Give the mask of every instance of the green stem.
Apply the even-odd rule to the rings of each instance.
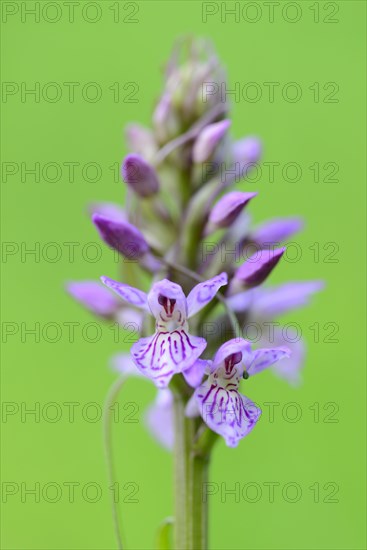
[[[189,168],[185,170],[181,170],[178,176],[180,190],[181,210],[185,211],[186,208],[191,196],[191,189],[190,172]]]
[[[184,415],[187,400],[178,390],[174,395],[175,441],[175,499],[174,545],[175,550],[207,550],[207,503],[203,502],[202,495],[203,484],[206,483],[209,462],[208,455],[196,452],[194,442],[197,429],[197,419],[188,418]]]
[[[188,532],[187,528],[188,518],[188,512],[187,507],[188,495],[189,453],[188,444],[189,434],[187,433],[188,423],[185,417],[185,403],[179,394],[175,394],[174,401],[175,434],[174,467],[175,489],[175,512],[174,535],[174,546],[176,550],[188,550]]]
[[[208,503],[204,502],[202,497],[204,484],[208,482],[208,476],[209,458],[206,456],[196,455],[191,449],[190,460],[190,476],[189,485],[190,489],[189,496],[189,509],[190,511],[189,520],[191,520],[189,532],[191,538],[189,547],[193,550],[207,550],[208,546]]]

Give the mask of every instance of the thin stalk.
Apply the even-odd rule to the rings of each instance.
[[[115,381],[115,382],[110,389],[105,402],[103,412],[103,432],[107,469],[109,485],[111,489],[116,481],[115,466],[113,457],[112,434],[112,426],[113,410],[112,408],[125,381],[125,377],[121,377]],[[119,515],[118,504],[115,500],[112,489],[108,492],[110,493],[112,514],[114,528],[118,549],[123,550],[123,537],[121,523]]]
[[[203,484],[207,482],[207,475],[209,460],[207,454],[203,455],[195,451],[195,434],[197,429],[196,420],[185,416],[185,410],[187,399],[177,391],[174,395],[175,441],[175,511],[174,534],[174,550],[206,550],[208,525],[207,516],[207,504],[202,498],[203,490]]]
[[[202,499],[203,491],[203,486],[208,482],[208,477],[209,457],[197,455],[191,449],[190,458],[189,501],[189,518],[191,522],[189,525],[189,548],[193,550],[207,550],[208,546],[208,503]]]
[[[189,442],[188,423],[185,417],[185,402],[180,394],[175,394],[174,399],[175,438],[174,461],[175,499],[174,546],[176,550],[189,550],[188,531],[188,516],[189,514],[187,506],[189,489]]]

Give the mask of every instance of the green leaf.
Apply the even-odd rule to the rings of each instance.
[[[157,532],[156,541],[156,550],[173,550],[173,533],[174,517],[166,517],[160,525]]]

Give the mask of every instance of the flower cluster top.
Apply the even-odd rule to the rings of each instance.
[[[249,213],[249,205],[257,195],[256,191],[241,190],[247,177],[260,160],[262,147],[259,139],[249,136],[234,142],[230,136],[229,105],[222,93],[226,73],[208,42],[195,40],[178,45],[167,65],[164,90],[153,112],[152,130],[135,123],[125,129],[130,153],[123,159],[121,173],[126,192],[126,208],[110,203],[94,204],[91,208],[92,220],[102,240],[122,255],[121,272],[117,280],[105,276],[101,278],[103,285],[95,281],[72,282],[67,286],[70,294],[94,313],[110,321],[135,323],[141,336],[129,352],[114,358],[114,364],[121,373],[141,375],[151,380],[158,389],[157,399],[147,413],[147,425],[164,446],[171,447],[174,434],[172,423],[172,393],[179,379],[186,389],[187,400],[186,415],[200,417],[207,427],[223,437],[228,446],[234,446],[254,427],[261,413],[260,409],[240,392],[240,382],[269,367],[290,383],[298,383],[304,356],[304,345],[299,335],[275,322],[276,317],[307,303],[310,296],[322,287],[321,281],[293,282],[273,287],[263,285],[286,251],[283,243],[301,229],[304,223],[298,218],[275,218],[253,226]],[[250,327],[258,328],[253,343],[249,341]]]

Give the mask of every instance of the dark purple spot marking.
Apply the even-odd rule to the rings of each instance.
[[[225,370],[227,375],[230,375],[235,365],[241,362],[242,358],[242,353],[240,352],[236,352],[236,353],[229,355],[225,360]]]
[[[163,307],[165,311],[168,316],[172,316],[176,302],[176,301],[177,300],[168,298],[165,296],[160,294],[158,297],[158,303]]]

